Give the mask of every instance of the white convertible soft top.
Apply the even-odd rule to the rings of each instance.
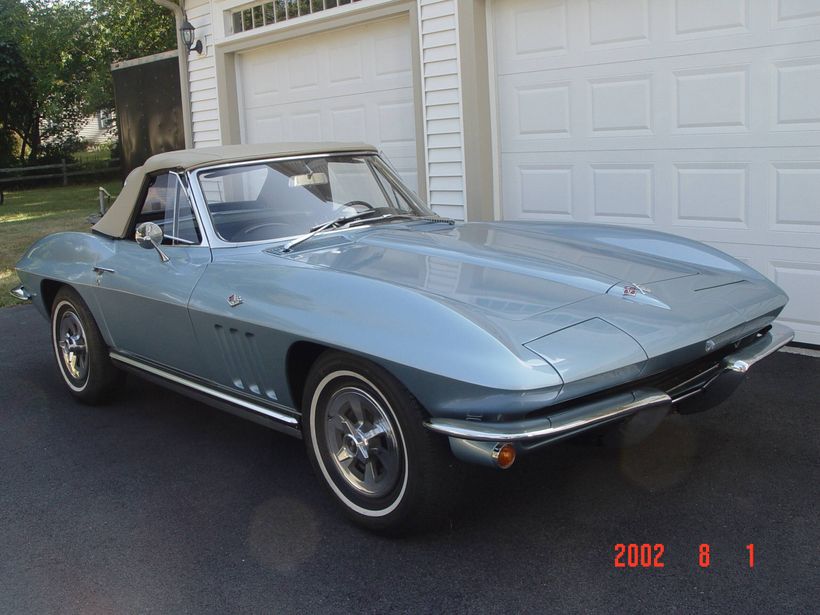
[[[122,238],[126,236],[146,175],[165,170],[188,170],[216,164],[242,162],[263,159],[316,154],[356,152],[377,152],[375,147],[362,143],[306,142],[293,143],[234,145],[172,151],[151,156],[142,166],[137,167],[130,172],[120,193],[105,215],[92,227],[93,231],[115,238]]]

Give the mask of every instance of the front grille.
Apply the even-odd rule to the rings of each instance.
[[[692,388],[700,381],[710,379],[721,369],[723,359],[741,349],[755,342],[759,337],[772,327],[768,326],[760,331],[747,336],[736,342],[709,354],[694,362],[649,377],[639,383],[639,385],[658,389],[667,393],[674,399],[682,392]],[[634,385],[628,388],[635,388]]]

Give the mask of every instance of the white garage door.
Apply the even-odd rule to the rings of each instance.
[[[414,100],[412,86],[411,50],[408,18],[403,16],[305,36],[242,53],[237,60],[238,100],[242,141],[249,143],[292,141],[363,141],[380,147],[415,190],[417,183]]]
[[[495,59],[502,213],[508,219],[574,220],[647,226],[709,242],[750,264],[780,284],[792,298],[782,320],[797,330],[799,342],[820,343],[820,0],[492,0],[491,39]]]

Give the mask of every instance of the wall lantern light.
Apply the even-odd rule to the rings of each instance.
[[[201,40],[195,40],[195,28],[186,18],[185,20],[180,28],[181,37],[183,42],[187,47],[189,51],[195,51],[200,55],[203,51],[203,45]]]

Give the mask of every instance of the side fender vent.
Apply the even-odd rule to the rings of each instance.
[[[227,328],[217,324],[215,328],[217,342],[232,384],[237,388],[256,395],[264,396],[271,400],[277,400],[276,393],[269,380],[264,367],[264,363],[253,333],[241,331],[233,327]]]

